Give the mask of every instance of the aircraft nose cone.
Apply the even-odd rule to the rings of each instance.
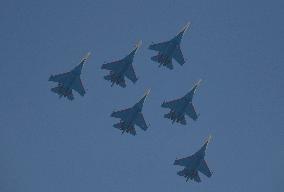
[[[84,58],[86,60],[90,57],[91,53],[92,52],[88,52]]]
[[[181,30],[179,33],[179,35],[183,35],[185,31],[189,28],[190,24],[190,22],[188,22]]]
[[[137,44],[136,45],[136,49],[138,49],[142,44],[142,40],[139,40]]]
[[[142,107],[150,91],[149,89],[145,94],[136,105],[140,106],[139,107],[139,108],[143,108]]]
[[[199,87],[202,81],[201,79],[193,86],[192,90],[194,93],[197,88],[198,87]]]
[[[148,89],[145,95],[146,96],[148,96],[151,90],[152,89]]]
[[[187,30],[191,24],[191,22],[188,22],[185,27]]]
[[[207,148],[207,146],[211,139],[211,134],[208,139],[206,141],[204,145],[202,146],[201,150],[205,152],[205,151]]]
[[[149,95],[150,91],[150,89],[148,89],[142,99],[145,100],[148,95]]]
[[[84,58],[83,56],[83,58],[78,66],[75,67],[73,71],[76,73],[77,73],[81,74],[82,69],[84,64],[90,56],[91,54],[89,51]]]
[[[133,54],[135,54],[140,47],[142,43],[142,40],[140,40],[135,46],[134,50],[130,53],[130,55]]]

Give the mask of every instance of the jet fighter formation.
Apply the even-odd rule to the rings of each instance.
[[[105,80],[110,81],[112,87],[117,84],[119,87],[126,88],[125,78],[128,78],[134,85],[138,79],[133,66],[134,57],[142,43],[140,40],[132,51],[122,59],[108,63],[104,63],[101,67],[101,69],[108,70],[110,73],[104,76]],[[81,78],[82,69],[90,54],[88,53],[75,68],[68,72],[56,75],[51,75],[49,80],[58,83],[56,87],[51,88],[51,91],[60,96],[58,98],[65,97],[69,100],[74,100],[73,90],[83,96],[86,94]],[[170,70],[174,69],[172,61],[173,59],[182,66],[186,62],[182,53],[180,45],[185,32],[189,27],[191,23],[187,23],[177,35],[168,41],[151,45],[147,48],[159,52],[156,56],[151,57],[152,61],[159,63],[159,67],[164,66]],[[146,131],[149,126],[146,122],[142,113],[143,106],[146,99],[150,92],[149,89],[140,100],[130,108],[112,112],[110,116],[121,120],[112,126],[121,131],[121,134],[128,133],[134,136],[138,133],[136,133],[135,125]],[[164,117],[171,120],[173,125],[176,122],[182,125],[187,125],[185,115],[189,116],[192,120],[196,121],[199,116],[193,104],[193,98],[197,89],[201,82],[200,79],[187,94],[178,99],[170,101],[164,101],[161,105],[162,108],[166,108],[170,110]],[[199,176],[199,171],[208,177],[212,177],[212,173],[208,167],[206,161],[204,160],[206,149],[210,139],[210,136],[203,146],[195,153],[191,156],[175,160],[174,165],[184,166],[183,170],[177,172],[178,175],[186,178],[186,182],[192,180],[199,183],[201,180]]]

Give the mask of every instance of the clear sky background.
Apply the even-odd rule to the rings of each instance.
[[[159,0],[155,1],[131,0],[114,1],[100,0],[33,0],[1,0],[0,5],[0,83],[1,87],[0,104],[0,192],[63,192],[93,191],[110,192],[180,191],[211,192],[228,191],[232,192],[255,191],[263,192],[272,191],[279,192],[284,190],[284,133],[283,129],[284,119],[284,66],[284,49],[283,1],[245,0],[236,1],[230,0]],[[183,67],[176,64],[173,71],[159,67],[149,59],[156,53],[146,49],[153,42],[161,42],[173,37],[188,21],[192,22],[191,28],[185,33],[181,46],[187,62]],[[71,102],[54,94],[49,89],[56,85],[48,81],[49,75],[70,71],[89,50],[93,53],[83,69],[82,80],[88,92],[84,98],[75,93],[75,100]],[[99,69],[103,63],[119,59],[126,55],[141,38],[143,43],[134,60],[134,67],[139,80],[135,85],[127,81],[128,88],[110,87],[110,83],[102,79],[106,72]],[[149,87],[151,91],[143,110],[146,121],[152,126],[145,132],[137,128],[138,136],[123,135],[111,126],[118,121],[110,117],[111,111],[125,108],[134,104]],[[177,98],[189,91],[194,83],[201,78],[203,82],[197,91],[194,100],[195,108],[201,115],[197,122],[188,121],[188,126],[174,125],[162,116],[168,111],[159,107],[163,101]],[[211,179],[201,175],[202,183],[187,183],[175,173],[182,168],[173,166],[175,158],[190,155],[200,148],[210,133],[213,138],[207,149],[206,160],[214,173]]]

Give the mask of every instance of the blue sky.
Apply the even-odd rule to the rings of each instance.
[[[284,114],[283,104],[284,92],[283,62],[284,28],[282,24],[284,2],[275,0],[271,2],[261,0],[241,1],[223,0],[216,1],[204,0],[167,0],[145,1],[140,0],[106,1],[87,0],[37,1],[3,0],[0,4],[0,53],[1,57],[0,70],[1,93],[0,100],[0,192],[27,191],[31,192],[92,191],[112,192],[173,191],[229,191],[233,192],[254,191],[283,191],[284,151],[283,132]],[[83,70],[82,79],[87,91],[85,98],[75,94],[75,100],[71,102],[65,99],[60,99],[49,89],[55,85],[47,81],[50,75],[65,72],[73,68],[89,50],[93,53]],[[150,59],[155,53],[147,49],[149,44],[166,40],[174,36],[188,21],[192,22],[191,28],[185,34],[181,45],[184,56],[188,61],[183,67],[176,65],[173,71],[163,68],[158,68]],[[200,77],[204,81],[197,91],[194,101],[197,110],[201,115],[197,122],[189,121],[188,126],[174,125],[162,117],[166,111],[159,106],[165,100],[175,99],[186,93]],[[111,126],[117,120],[110,118],[111,111],[128,107],[134,104],[149,87],[151,92],[144,106],[144,117],[152,126],[145,132],[138,130],[138,136],[122,135]],[[140,38],[143,43],[134,60],[134,68],[139,79],[135,86],[129,82],[127,88],[112,87],[102,78],[106,72],[99,69],[102,63],[119,59],[126,55]],[[210,178],[202,177],[202,184],[186,183],[184,179],[175,174],[181,167],[174,167],[173,162],[176,157],[184,157],[198,150],[210,133],[213,138],[207,149],[206,161],[215,174]]]

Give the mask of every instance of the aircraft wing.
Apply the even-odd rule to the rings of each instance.
[[[198,171],[196,175],[194,175],[194,179],[193,177],[194,181],[195,181],[199,183],[200,181],[201,183],[201,180],[199,176]]]
[[[70,78],[71,73],[69,72],[65,73],[56,75],[51,75],[49,79],[49,81],[57,82],[60,83],[65,84],[63,83],[68,83],[68,82]]]
[[[134,122],[135,122],[135,124],[145,131],[145,129],[146,131],[148,127],[146,123],[142,113],[138,113],[138,114]]]
[[[208,177],[211,177],[212,175],[212,173],[208,167],[206,161],[203,159],[200,164],[198,168],[198,172],[199,171]]]
[[[167,62],[166,67],[170,69],[170,70],[174,70],[173,69],[172,59],[170,59],[168,63]]]
[[[150,45],[149,48],[150,50],[154,50],[157,51],[162,52],[167,49],[167,48],[169,45],[169,41],[165,41],[167,42],[163,42],[155,44]]]
[[[177,109],[182,103],[183,102],[181,98],[179,99],[174,100],[167,102],[163,102],[161,106],[164,108]]]
[[[183,65],[185,62],[185,60],[183,56],[182,52],[179,45],[178,47],[177,45],[177,47],[174,52],[173,54],[173,58],[181,65]]]
[[[180,122],[182,125],[186,125],[187,123],[184,115],[183,115],[180,120]]]
[[[125,76],[129,79],[134,83],[139,79],[137,78],[132,64],[131,64],[128,68],[126,72],[125,71]]]
[[[190,157],[180,158],[182,159],[177,159],[174,161],[174,165],[177,165],[186,167],[191,164],[194,160],[194,157],[192,156],[188,156]]]
[[[127,108],[129,109],[125,109],[120,111],[116,111],[111,114],[111,117],[119,118],[123,120],[127,120],[129,116],[129,114],[130,116],[132,112],[132,108]]]
[[[185,111],[188,116],[191,117],[194,121],[197,120],[198,116],[196,113],[194,106],[191,102],[189,106],[187,106],[186,111]]]
[[[80,77],[77,77],[72,84],[71,87],[73,89],[77,92],[82,96],[86,95],[84,94],[86,93],[81,80]]]
[[[124,88],[126,87],[126,85],[124,77],[122,77],[119,82],[119,85]]]
[[[123,61],[121,60],[117,60],[119,61],[109,62],[111,63],[106,63],[102,65],[101,69],[104,69],[114,71],[119,71],[120,67],[121,69],[121,64],[123,64]]]
[[[130,128],[129,133],[134,136],[136,135],[136,131],[133,127],[133,129],[131,129]]]

